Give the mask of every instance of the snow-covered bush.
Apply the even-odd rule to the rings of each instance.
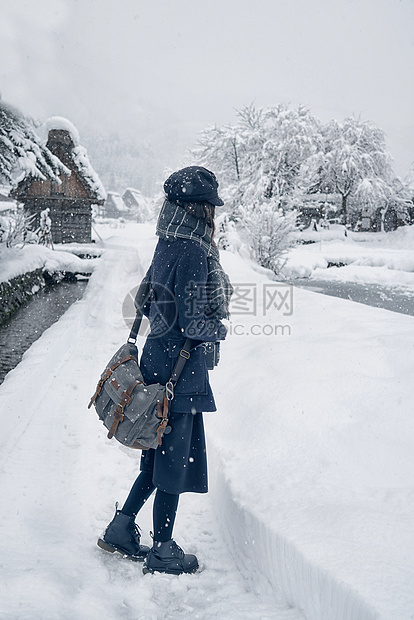
[[[285,257],[288,250],[292,248],[295,243],[294,235],[296,220],[296,213],[293,211],[287,214],[280,210],[275,209],[273,203],[262,203],[254,206],[252,210],[245,212],[243,220],[251,243],[252,254],[259,264],[278,273],[283,266]]]
[[[37,235],[32,229],[33,222],[35,218],[35,215],[29,215],[25,210],[22,205],[19,205],[15,211],[7,217],[7,223],[1,240],[6,243],[6,247],[24,246],[27,243],[37,243]]]
[[[248,257],[250,253],[249,247],[242,239],[235,220],[227,213],[223,213],[215,218],[215,242],[220,249],[227,250],[239,254],[244,257]]]
[[[49,246],[53,248],[53,245],[51,233],[51,227],[52,223],[49,215],[50,213],[50,208],[48,207],[40,212],[40,220],[38,229],[36,230],[37,242],[38,244]]]

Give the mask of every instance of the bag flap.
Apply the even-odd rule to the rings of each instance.
[[[151,413],[155,407],[157,402],[162,402],[164,397],[165,387],[158,383],[156,384],[144,385],[139,385],[133,390],[131,402],[125,407],[124,414],[131,422],[135,422],[141,415],[147,413],[145,412]]]
[[[138,350],[135,344],[129,343],[125,343],[120,347],[110,360],[106,366],[102,374],[102,378],[104,376],[107,369],[125,357],[130,356],[134,357],[138,365]]]

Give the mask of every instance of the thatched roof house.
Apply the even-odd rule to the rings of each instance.
[[[48,133],[47,148],[64,164],[65,170],[60,176],[60,184],[47,179],[34,178],[30,175],[24,177],[18,184],[13,192],[13,196],[22,203],[29,212],[40,217],[40,212],[49,207],[50,211],[52,239],[54,243],[89,242],[91,238],[92,206],[104,204],[106,196],[105,191],[96,172],[92,168],[85,149],[80,145],[78,133],[71,123],[65,119],[54,117],[47,122]]]
[[[127,216],[131,213],[129,209],[123,200],[122,196],[116,192],[108,191],[106,200],[104,205],[103,212],[105,217],[114,218],[119,218]]]
[[[152,213],[147,201],[139,190],[132,188],[127,188],[124,192],[122,196],[123,201],[127,206],[137,222],[146,222],[152,217]]]

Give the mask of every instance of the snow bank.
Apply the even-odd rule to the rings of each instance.
[[[400,227],[396,230],[387,233],[383,232],[355,232],[348,230],[342,225],[332,225],[327,229],[318,227],[318,231],[311,228],[295,233],[296,239],[300,242],[308,242],[316,243],[328,241],[340,240],[344,242],[352,241],[357,243],[368,244],[372,246],[391,247],[395,249],[413,249],[414,245],[414,225]]]
[[[82,259],[69,251],[53,250],[44,246],[34,245],[27,245],[22,248],[6,248],[4,244],[0,244],[0,282],[5,282],[10,280],[14,277],[33,271],[37,269],[42,269],[51,273],[62,271],[67,271],[75,273],[90,273],[96,268],[98,259]],[[83,250],[87,251],[86,243]]]
[[[314,280],[322,280],[359,283],[362,284],[377,284],[384,287],[401,288],[405,290],[407,294],[414,294],[414,272],[397,271],[387,266],[373,267],[375,266],[364,266],[357,262],[353,264],[342,267],[322,268],[315,268],[310,274]]]
[[[263,312],[263,287],[277,286],[254,272],[240,258],[223,254],[223,261],[233,283],[248,281],[257,293],[256,316],[233,314],[228,340],[222,347],[222,360],[213,377],[219,414],[206,417],[207,428],[216,452],[216,467],[218,472],[217,503],[221,506],[227,539],[239,559],[242,555],[246,564],[256,566],[288,600],[304,611],[307,620],[366,620],[372,618],[408,620],[414,608],[414,454],[412,375],[414,318],[296,289],[281,288],[276,301],[289,292],[290,312],[281,302]]]
[[[411,278],[406,275],[414,273],[414,226],[407,226],[390,233],[375,233],[371,234],[350,233],[345,237],[330,239],[324,234],[330,231],[321,231],[314,234],[320,237],[318,242],[306,245],[298,245],[289,253],[281,274],[285,279],[292,279],[306,277],[312,277],[348,280],[351,273],[354,281],[377,283],[379,274],[370,269],[353,269],[358,266],[363,267],[383,268],[382,275],[384,282],[404,287]],[[328,265],[345,265],[333,273],[332,269],[328,269]],[[326,270],[325,274],[320,270]]]

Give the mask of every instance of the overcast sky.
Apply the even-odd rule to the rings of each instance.
[[[128,130],[139,139],[169,144],[172,135],[181,136],[184,144],[205,126],[235,121],[235,110],[251,103],[261,106],[271,106],[281,102],[305,105],[322,120],[353,115],[372,121],[384,129],[397,174],[404,175],[414,159],[414,0],[0,0],[0,89],[3,99],[41,120],[53,115],[68,117],[82,133],[112,131],[122,134]]]

